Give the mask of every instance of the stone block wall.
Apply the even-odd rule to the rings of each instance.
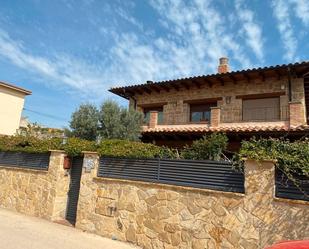
[[[51,153],[48,171],[13,167],[4,165],[0,165],[0,207],[20,212],[28,215],[40,217],[52,220],[56,220],[64,218],[67,201],[67,193],[69,185],[69,176],[66,176],[65,171],[63,168],[64,153],[60,151],[52,151]]]
[[[232,82],[227,82],[223,85],[217,83],[209,86],[205,83],[200,88],[194,87],[188,89],[184,87],[179,89],[179,92],[175,89],[170,89],[168,92],[163,90],[159,92],[145,93],[134,96],[139,110],[143,110],[140,106],[161,103],[166,103],[163,107],[163,125],[180,125],[189,123],[190,110],[188,101],[211,98],[223,98],[217,101],[217,106],[221,108],[221,118],[222,122],[236,122],[241,117],[242,109],[242,100],[235,97],[239,95],[259,94],[268,93],[285,92],[285,94],[280,97],[281,117],[282,121],[288,119],[288,109],[289,105],[288,92],[288,80],[285,76],[281,78],[268,78],[264,81],[260,80],[241,81],[236,84]],[[297,78],[292,80],[292,101],[301,102],[304,107],[304,78]],[[226,103],[226,97],[228,97],[230,101]]]
[[[81,181],[81,185],[76,226],[80,229],[107,237],[130,242],[147,249],[161,248],[166,249],[200,249],[204,248],[213,249],[257,249],[281,240],[294,239],[309,239],[309,203],[304,201],[297,201],[274,198],[274,164],[270,162],[258,163],[251,161],[247,161],[245,167],[246,194],[224,192],[167,185],[117,179],[97,178],[98,157],[92,153],[84,157],[95,159],[95,168],[90,172],[83,172]]]

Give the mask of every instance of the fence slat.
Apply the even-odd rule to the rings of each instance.
[[[47,170],[49,165],[49,163],[50,153],[35,153],[15,152],[0,152],[0,166],[13,167],[26,168],[42,170]]]
[[[203,161],[187,160],[149,159],[139,159],[111,158],[101,157],[98,173],[98,177],[105,177],[125,179],[146,181],[193,187],[202,188],[207,188],[215,190],[244,193],[244,177],[243,173],[235,171],[230,163],[226,162],[221,162],[207,160]]]
[[[296,175],[292,176],[299,182],[299,187],[298,187],[290,180],[285,176],[283,172],[278,169],[276,169],[275,175],[276,175],[275,179],[276,183],[276,197],[301,200],[309,201],[309,178],[304,176]]]

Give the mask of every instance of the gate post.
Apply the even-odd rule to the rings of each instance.
[[[78,205],[77,209],[76,222],[75,227],[84,230],[95,232],[95,227],[89,227],[88,221],[88,216],[94,214],[95,205],[96,201],[96,193],[93,186],[96,184],[92,181],[97,175],[98,168],[99,164],[99,156],[97,152],[90,152],[86,151],[83,152],[84,156],[83,162],[83,166],[80,184],[80,189]]]
[[[65,170],[63,166],[66,153],[60,150],[51,150],[49,168],[48,170],[51,178],[52,187],[53,189],[52,193],[53,197],[53,204],[50,211],[50,220],[54,221],[59,220],[63,220],[65,217],[66,208],[67,204],[67,194],[69,187],[69,183],[70,179],[67,170]]]

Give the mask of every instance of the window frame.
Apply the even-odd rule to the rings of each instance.
[[[152,106],[154,107],[146,106],[148,107],[143,107],[143,111],[144,117],[143,123],[147,125],[149,124],[149,119],[148,121],[144,120],[146,119],[146,114],[151,112],[152,111],[157,111],[158,113],[158,120],[157,124],[159,125],[163,124],[164,120],[163,113],[163,106]],[[159,113],[162,113],[162,120],[160,121],[159,117]]]
[[[190,109],[189,116],[190,114],[189,119],[190,123],[199,123],[197,124],[206,123],[210,123],[211,119],[211,107],[215,107],[217,106],[217,102],[205,102],[203,103],[192,103],[188,105],[190,105],[189,107]],[[201,112],[202,114],[202,119],[199,121],[194,121],[192,120],[192,116],[193,112]],[[207,111],[209,114],[209,118],[207,121],[205,114]]]

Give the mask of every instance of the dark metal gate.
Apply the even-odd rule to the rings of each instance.
[[[68,194],[68,198],[66,214],[66,220],[67,220],[73,225],[75,225],[76,220],[76,216],[78,203],[80,187],[80,183],[82,171],[83,159],[82,157],[74,157],[72,161],[72,164],[70,178],[70,184]]]

